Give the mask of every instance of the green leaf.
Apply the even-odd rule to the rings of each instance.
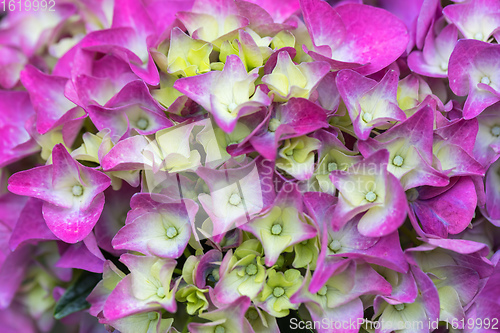
[[[96,285],[102,278],[102,274],[93,273],[84,271],[73,284],[71,284],[55,306],[54,318],[58,320],[76,312],[89,308],[90,306],[86,299]]]

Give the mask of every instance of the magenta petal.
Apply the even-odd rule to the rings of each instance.
[[[460,177],[460,180],[450,189],[444,193],[431,199],[423,201],[419,201],[415,203],[415,212],[419,219],[422,225],[423,231],[441,237],[446,237],[448,232],[452,234],[457,234],[463,231],[470,223],[473,217],[477,202],[476,190],[472,181],[469,177]],[[444,229],[444,233],[436,231]]]
[[[30,136],[26,130],[25,125],[28,121],[35,113],[27,92],[23,91],[0,91],[0,125],[0,167],[9,164],[26,156],[38,150],[38,146]]]
[[[20,73],[28,61],[27,57],[20,51],[14,48],[7,46],[3,45],[0,48],[0,86],[6,89],[10,89],[14,87],[18,82],[20,77]]]
[[[71,208],[64,208],[56,206],[47,202],[43,206],[43,215],[50,230],[60,239],[68,243],[75,243],[84,239],[91,231],[99,218],[103,208],[105,199],[103,193],[99,193],[92,201],[89,207],[85,210],[81,210],[78,204]]]
[[[311,0],[302,0],[300,2],[307,28],[315,45],[318,46],[330,46],[329,54],[323,54],[328,57],[331,57],[331,51],[339,47],[344,41],[346,33],[346,28],[338,12],[331,7],[327,2]]]
[[[254,3],[258,5],[263,8],[266,12],[270,14],[273,19],[275,23],[282,23],[286,21],[291,15],[295,13],[300,9],[300,5],[298,0],[281,1],[261,0],[251,0],[248,2]]]
[[[210,92],[215,80],[218,76],[218,72],[210,72],[205,74],[197,75],[192,77],[182,78],[175,81],[174,88],[180,91],[190,98],[195,101],[208,110],[211,109],[210,96]]]
[[[29,246],[23,246],[8,255],[6,259],[2,264],[0,268],[0,309],[7,308],[13,299],[25,276],[26,271],[32,255],[32,248]]]
[[[450,58],[449,69],[450,89],[459,96],[468,95],[463,112],[465,119],[472,119],[482,112],[485,108],[500,100],[499,92],[495,88],[500,76],[500,45],[473,40],[465,40],[458,41]],[[481,82],[487,79],[492,85]]]
[[[42,209],[43,201],[31,198],[30,198],[23,209],[10,238],[9,242],[9,246],[13,251],[21,244],[32,241],[43,240],[54,240],[59,239],[48,229],[42,214]]]
[[[97,273],[103,273],[104,258],[100,258],[91,252],[83,242],[81,242],[70,246],[61,256],[60,260],[56,263],[56,267],[69,268],[74,268],[81,269]]]
[[[19,172],[13,175],[9,179],[8,189],[13,193],[21,195],[29,196],[47,201],[52,203],[55,205],[64,205],[68,206],[68,198],[60,195],[52,190],[52,176],[53,166],[50,165],[46,166],[42,166]]]
[[[500,176],[498,173],[500,162],[498,159],[490,168],[487,173],[485,181],[486,199],[486,208],[490,217],[494,220],[500,219],[500,193],[498,190],[500,182]]]
[[[21,73],[21,81],[28,91],[35,110],[37,113],[37,129],[42,135],[59,124],[59,120],[70,110],[77,106],[64,96],[65,87],[67,80],[66,78],[48,75],[41,72],[32,65],[28,65]]]
[[[150,144],[144,136],[138,135],[120,141],[112,148],[108,154],[104,156],[101,163],[103,168],[105,171],[126,170],[135,170],[144,168],[145,157],[140,153]]]
[[[316,11],[321,15],[328,15],[327,17],[335,17],[334,11],[339,16],[345,27],[345,34],[333,33],[335,29],[328,28],[327,33],[317,32],[327,28],[321,25],[322,20],[307,22],[309,31],[313,38],[313,42],[319,49],[319,53],[334,60],[351,63],[367,64],[356,69],[359,73],[366,75],[374,73],[394,62],[406,49],[409,39],[408,32],[404,23],[394,15],[382,9],[360,4],[347,4],[339,6],[334,9],[321,5],[322,1],[302,1],[303,10],[306,18]],[[323,46],[333,46],[331,55],[325,52]],[[319,43],[315,39],[315,35],[321,36]]]
[[[449,71],[450,87],[454,93],[460,96],[466,95],[469,91],[469,83],[468,72],[473,62],[475,56],[483,50],[491,45],[491,44],[475,40],[460,40],[456,45],[450,58]]]
[[[27,333],[35,333],[40,331],[36,327],[32,318],[26,313],[25,308],[20,304],[16,303],[4,309],[0,310],[0,321],[3,325],[2,329],[3,333],[16,333],[20,332]]]
[[[0,196],[0,216],[2,216],[2,223],[9,231],[14,229],[21,212],[25,206],[28,198],[23,196],[17,195],[8,192]]]
[[[467,40],[472,38],[484,41],[487,41],[491,34],[500,26],[500,4],[494,0],[473,0],[471,1],[463,1],[463,3],[455,4],[446,6],[443,10],[443,13],[449,21],[458,27]]]

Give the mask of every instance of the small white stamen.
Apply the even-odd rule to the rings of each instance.
[[[225,333],[225,328],[222,326],[219,325],[215,327],[214,333]]]
[[[333,239],[328,246],[329,248],[332,252],[336,252],[340,250],[342,247],[342,246],[339,240]]]
[[[82,195],[84,190],[83,191],[83,187],[80,185],[74,185],[72,188],[72,194],[77,197],[81,196]]]
[[[496,137],[499,137],[500,135],[500,126],[496,125],[495,126],[491,128],[491,134]]]
[[[362,117],[362,118],[366,123],[370,122],[373,118],[373,116],[369,113],[364,113]]]
[[[371,191],[367,193],[366,192],[365,199],[369,202],[373,202],[377,199],[377,195],[372,191]]]
[[[492,82],[490,80],[487,76],[483,76],[485,77],[482,77],[480,82],[484,84],[488,85]]]
[[[178,231],[175,227],[171,226],[172,227],[168,227],[166,232],[166,236],[170,239],[171,239],[177,236],[178,235]]]
[[[148,120],[144,118],[140,118],[137,122],[137,124],[136,122],[138,128],[142,130],[146,130],[147,129],[149,125],[149,121]]]
[[[274,235],[280,235],[282,232],[282,226],[279,224],[274,224],[271,229],[271,233]]]
[[[474,39],[479,40],[483,40],[484,37],[482,33],[481,32],[477,32],[474,36]]]
[[[234,206],[236,206],[240,204],[241,202],[241,198],[238,194],[234,193],[233,193],[230,198],[229,201],[230,204]]]
[[[236,103],[232,102],[228,105],[228,109],[231,114],[235,109],[236,109],[238,105]]]
[[[159,287],[161,288],[158,288],[157,292],[157,296],[161,298],[164,298],[166,295],[164,290],[163,287]]]
[[[268,125],[268,130],[271,132],[275,132],[277,129],[281,124],[281,123],[278,119],[274,118],[271,118]]]
[[[338,169],[338,167],[337,163],[333,162],[332,162],[328,164],[328,171],[331,172]]]
[[[316,293],[321,296],[325,296],[327,293],[327,288],[328,287],[324,286]]]
[[[404,161],[403,157],[399,156],[401,155],[396,155],[393,159],[392,163],[394,163],[392,164],[398,167],[402,166]]]
[[[405,305],[403,304],[398,304],[394,305],[394,307],[397,311],[401,311],[405,309]]]

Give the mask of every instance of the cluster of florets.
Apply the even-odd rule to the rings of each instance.
[[[54,11],[36,12],[9,11],[0,21],[0,332],[47,332],[63,323],[82,332],[119,331],[123,333],[210,332],[285,332],[296,327],[325,332],[493,332],[500,328],[500,67],[500,2],[496,0],[468,0],[442,4],[437,0],[377,1],[346,0],[342,1],[303,0],[55,0]]]

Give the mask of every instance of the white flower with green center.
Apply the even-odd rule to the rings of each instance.
[[[124,277],[116,286],[107,299],[104,305],[104,314],[108,320],[114,320],[122,318],[126,316],[147,310],[155,310],[164,309],[170,312],[176,312],[176,304],[174,296],[180,280],[179,278],[172,286],[172,275],[177,262],[172,259],[161,259],[154,257],[139,256],[128,254],[123,254],[120,259],[130,270],[130,274]]]
[[[264,197],[261,179],[259,169],[255,163],[249,163],[242,167],[231,169],[226,169],[216,170],[205,168],[200,168],[198,174],[206,183],[210,190],[210,194],[203,193],[198,196],[198,198],[203,207],[208,214],[213,224],[213,228],[210,234],[216,242],[221,241],[225,233],[230,230],[236,225],[237,226],[248,221],[248,217],[252,218],[260,212],[264,206]]]
[[[223,270],[219,281],[215,287],[214,292],[218,301],[227,304],[231,303],[241,296],[246,296],[254,300],[258,294],[262,289],[267,275],[262,256],[262,248],[260,244],[256,239],[248,240],[243,243],[236,249],[234,254],[229,252],[224,259],[221,266]]]
[[[242,61],[248,71],[263,65],[265,59],[266,59],[272,54],[272,50],[268,46],[271,40],[271,37],[266,37],[262,38],[250,28],[238,30],[238,34],[235,39],[223,41],[220,48],[220,53],[219,57],[220,61],[225,62],[228,55],[237,55]]]
[[[320,130],[315,133],[315,138],[321,141],[322,145],[319,149],[318,164],[314,171],[314,174],[310,181],[317,182],[319,191],[325,192],[334,195],[336,190],[330,178],[331,172],[338,170],[345,171],[362,158],[358,153],[350,150],[342,143],[336,135],[324,130]]]
[[[146,255],[152,255],[163,258],[178,258],[183,252],[191,236],[191,229],[190,214],[194,214],[197,209],[196,204],[188,199],[184,199],[185,204],[160,204],[151,200],[151,207],[157,206],[156,211],[152,210],[137,217],[128,223],[121,229],[113,239],[112,244],[115,249],[122,249],[140,252]]]
[[[189,285],[179,289],[176,293],[175,297],[177,301],[186,303],[186,310],[189,315],[195,315],[201,313],[207,309],[208,309],[209,304],[204,294],[209,291],[206,289],[201,289],[193,285]]]
[[[165,318],[164,320],[159,312],[148,312],[146,313],[135,314],[130,316],[109,322],[110,326],[123,333],[140,333],[163,332],[168,332],[171,327],[174,320],[173,318]]]
[[[269,272],[267,281],[261,294],[259,306],[265,309],[270,314],[279,318],[287,316],[290,309],[297,309],[299,304],[294,304],[290,301],[290,297],[299,289],[303,278],[298,270],[290,269],[284,272],[277,272],[272,268]]]
[[[263,76],[262,80],[269,88],[274,95],[274,101],[284,102],[293,97],[308,98],[319,82],[330,70],[330,66],[325,62],[318,61],[309,63],[305,62],[298,65],[295,65],[290,57],[289,53],[285,51],[281,51],[278,55],[276,66],[271,73]]]
[[[188,325],[188,330],[192,332],[215,333],[224,333],[249,332],[253,331],[246,318],[245,319],[245,314],[249,308],[250,304],[250,299],[247,297],[240,297],[235,301],[225,306],[220,307],[216,310],[209,312],[200,314],[199,317],[209,321],[204,323],[192,323]]]
[[[211,70],[209,57],[212,50],[212,45],[200,40],[196,40],[185,34],[182,30],[176,27],[172,29],[169,48],[166,61],[163,57],[155,59],[159,65],[160,69],[172,75],[180,75],[185,77],[205,73]]]
[[[318,246],[318,242],[317,237],[306,240],[299,243],[295,244],[294,248],[295,256],[292,265],[295,268],[306,268],[308,265],[310,269],[315,269],[318,256],[320,251]]]
[[[310,178],[314,171],[314,167],[315,151],[321,146],[321,142],[319,140],[306,136],[302,136],[286,140],[279,152],[280,159],[279,157],[276,161],[276,167],[286,172],[299,180],[305,180]]]
[[[218,126],[226,133],[231,133],[234,129],[238,121],[239,117],[259,111],[263,106],[267,106],[271,103],[271,99],[264,93],[260,87],[256,88],[255,82],[259,75],[257,68],[248,73],[241,59],[235,55],[228,55],[222,71],[213,71],[203,74],[179,79],[175,82],[174,87],[199,104],[214,116],[214,119]]]
[[[316,234],[315,228],[302,221],[303,217],[299,213],[295,207],[286,207],[274,206],[272,209],[262,216],[255,219],[251,222],[239,227],[254,234],[261,242],[264,248],[265,254],[266,265],[271,266],[275,264],[279,256],[285,249],[306,239],[313,238]]]

